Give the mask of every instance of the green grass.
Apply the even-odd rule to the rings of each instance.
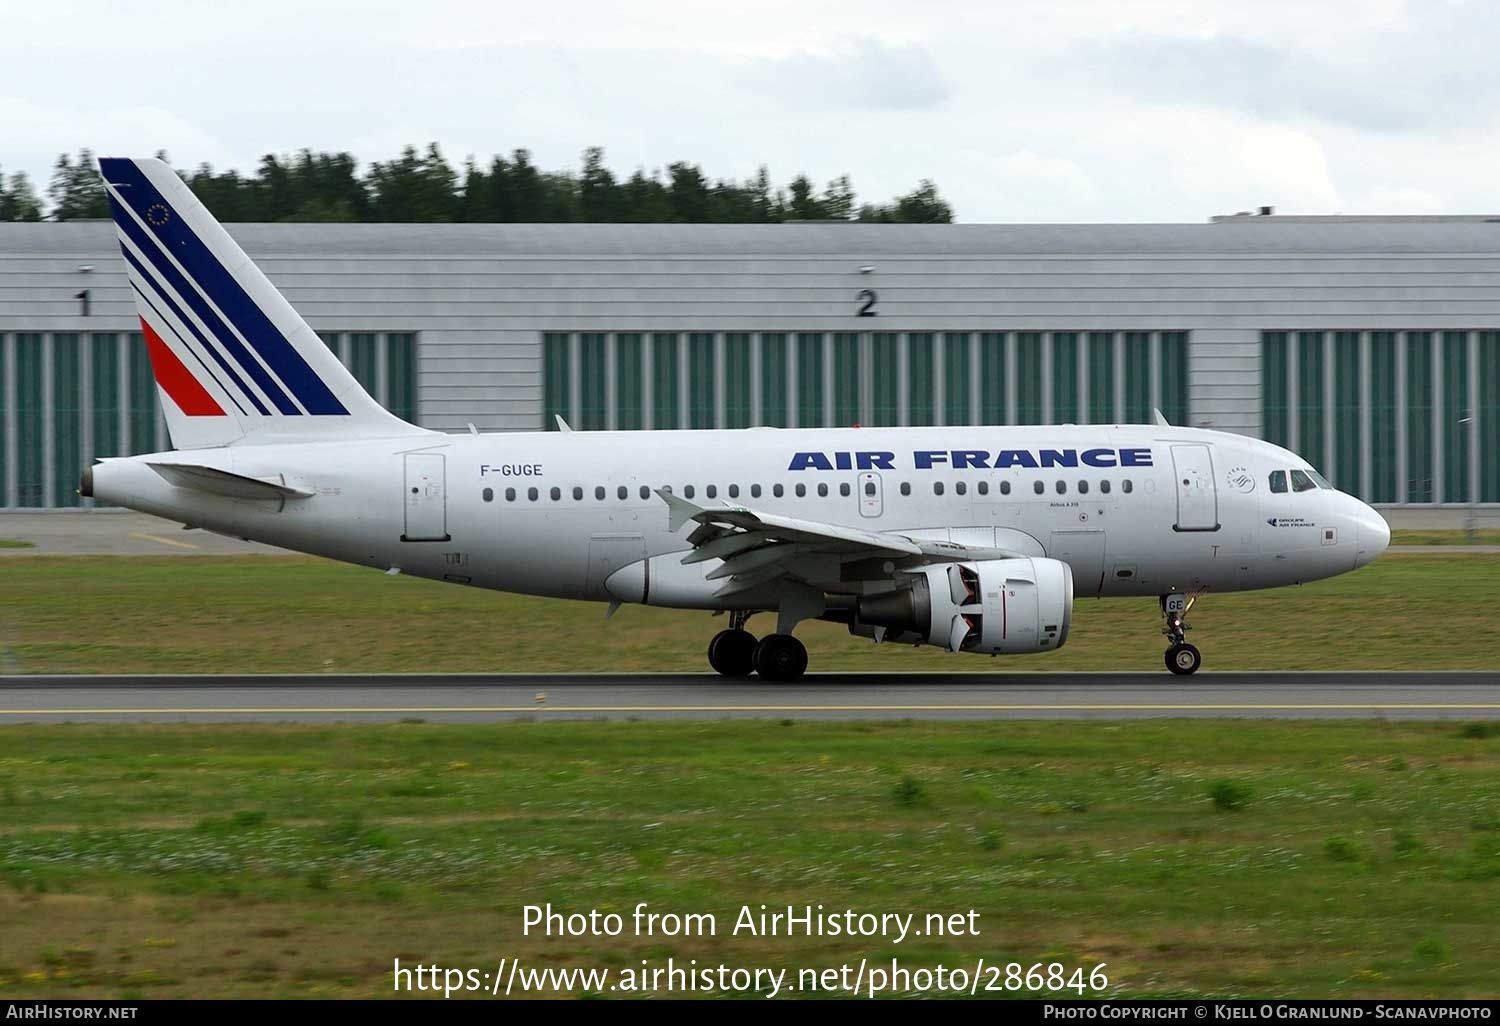
[[[516,956],[533,965],[631,967],[672,957],[743,966],[819,967],[899,956],[908,966],[1050,961],[1108,969],[1110,996],[1493,997],[1500,938],[1493,902],[1500,879],[1500,736],[1454,723],[1358,722],[788,723],[740,722],[357,726],[65,726],[0,728],[0,1000],[49,996],[389,996],[391,960],[483,968]],[[979,912],[979,937],[878,940],[731,937],[728,930],[741,904],[884,912]],[[715,939],[523,937],[522,905],[550,903],[564,911],[714,912],[721,926]]]
[[[1468,531],[1459,529],[1399,529],[1392,532],[1391,544],[1405,546],[1448,546],[1472,544],[1485,545],[1500,545],[1500,529],[1486,528],[1477,530],[1471,535]]]
[[[30,541],[24,540],[0,538],[0,549],[29,549],[35,547],[34,543]]]
[[[300,557],[20,557],[0,563],[0,673],[527,671],[706,671],[706,641],[726,620],[701,613],[627,606],[606,622],[603,606],[484,592]],[[1206,597],[1193,610],[1191,640],[1204,650],[1204,669],[1486,669],[1500,666],[1500,629],[1493,614],[1500,554],[1390,554],[1356,573],[1301,587]],[[1160,670],[1163,643],[1155,598],[1078,601],[1069,642],[1060,652],[995,660],[853,639],[837,624],[811,623],[800,627],[814,670],[897,671]],[[752,619],[752,630],[769,629],[769,616]]]

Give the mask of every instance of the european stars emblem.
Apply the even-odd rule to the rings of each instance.
[[[158,203],[150,206],[146,212],[146,217],[149,223],[155,227],[160,227],[167,223],[170,218],[170,210],[163,204]]]

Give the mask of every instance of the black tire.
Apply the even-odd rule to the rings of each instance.
[[[801,677],[806,669],[808,661],[807,651],[801,642],[791,635],[774,634],[764,637],[755,647],[754,660],[756,671],[764,680],[782,682],[795,680]]]
[[[1182,643],[1170,647],[1165,654],[1165,665],[1173,673],[1177,675],[1190,675],[1196,672],[1201,664],[1201,654],[1195,646],[1187,643]]]
[[[755,671],[754,653],[757,645],[755,637],[745,630],[728,629],[719,632],[710,640],[708,651],[708,659],[711,667],[721,675],[733,677],[747,677]]]

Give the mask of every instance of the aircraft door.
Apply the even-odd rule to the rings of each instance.
[[[866,471],[859,474],[857,483],[859,507],[861,516],[868,518],[880,517],[883,513],[883,490],[882,479],[878,473]]]
[[[1101,591],[1105,562],[1106,532],[1095,530],[1085,531],[1052,531],[1046,554],[1050,557],[1068,563],[1072,570],[1076,596],[1097,596]]]
[[[1177,496],[1177,517],[1175,529],[1179,531],[1215,531],[1219,529],[1216,489],[1210,445],[1195,443],[1173,445],[1171,449],[1175,471],[1175,489]]]
[[[595,534],[590,537],[586,589],[586,595],[592,598],[607,597],[603,583],[617,570],[646,558],[646,549],[644,537],[638,534]]]
[[[404,528],[401,540],[413,542],[428,541],[446,541],[450,539],[446,526],[446,501],[445,456],[440,453],[409,453],[405,455],[404,492]]]

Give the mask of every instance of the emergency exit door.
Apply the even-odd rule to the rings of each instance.
[[[405,455],[404,492],[404,528],[401,541],[413,542],[449,540],[446,522],[445,455],[429,453],[411,453]]]
[[[880,474],[873,472],[863,472],[858,475],[858,502],[861,516],[868,518],[880,517],[883,513],[883,488]]]
[[[1210,445],[1202,444],[1181,444],[1172,446],[1172,454],[1175,471],[1175,488],[1177,496],[1177,518],[1175,529],[1181,531],[1215,531],[1219,528],[1216,491]]]

